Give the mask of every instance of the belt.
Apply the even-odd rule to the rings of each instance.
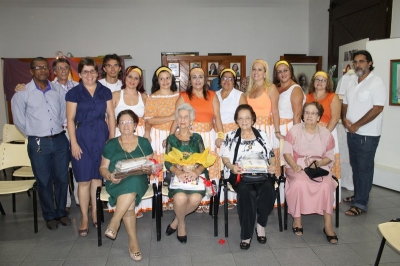
[[[64,129],[63,131],[57,134],[47,136],[39,137],[35,137],[38,138],[47,138],[52,139],[57,137],[63,134],[65,134],[66,131]]]

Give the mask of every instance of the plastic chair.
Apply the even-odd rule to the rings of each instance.
[[[383,235],[381,243],[376,260],[374,266],[378,266],[380,261],[381,257],[386,241],[396,250],[399,252],[400,250],[400,218],[396,218],[386,223],[382,223],[378,225],[378,229],[381,234]]]
[[[3,131],[3,142],[7,143],[22,144],[24,143],[26,138],[18,129],[15,125],[11,124],[4,124]]]
[[[107,192],[105,187],[101,187],[99,186],[96,190],[96,197],[97,217],[97,221],[102,221],[98,223],[97,228],[98,242],[98,246],[102,246],[102,225],[101,225],[104,220],[104,213],[102,204],[102,200],[103,201],[108,203],[109,195]],[[148,189],[142,198],[142,200],[150,198],[153,198],[152,216],[153,220],[154,218],[158,218],[160,214],[157,212],[159,208],[157,208],[157,204],[156,202],[158,198],[158,193],[156,184],[149,184]],[[158,227],[157,230],[157,239],[159,234],[161,237],[161,224],[158,230]],[[157,241],[159,241],[158,238]]]

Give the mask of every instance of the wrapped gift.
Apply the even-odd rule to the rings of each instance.
[[[118,161],[115,166],[114,175],[116,179],[122,179],[133,175],[152,174],[157,175],[162,169],[162,164],[158,163],[155,159],[149,158],[151,159],[143,158],[136,158],[134,159],[129,159]]]

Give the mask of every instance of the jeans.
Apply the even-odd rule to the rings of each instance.
[[[350,164],[352,168],[353,173],[354,195],[353,206],[357,207],[365,211],[368,210],[367,206],[369,199],[369,195],[370,191],[371,191],[374,173],[374,161],[375,155],[380,138],[380,136],[364,136],[347,132],[347,140],[349,151]]]
[[[45,137],[39,138],[32,136],[28,137],[28,154],[31,162],[32,168],[38,187],[38,194],[44,220],[47,221],[67,216],[66,207],[68,184],[69,145],[68,141],[64,133],[53,138],[49,138]],[[53,197],[55,201],[55,207],[54,204]]]

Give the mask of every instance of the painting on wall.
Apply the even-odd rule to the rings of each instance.
[[[389,105],[396,106],[400,106],[400,59],[395,59],[397,60],[391,60],[390,63],[390,79],[389,98]]]

